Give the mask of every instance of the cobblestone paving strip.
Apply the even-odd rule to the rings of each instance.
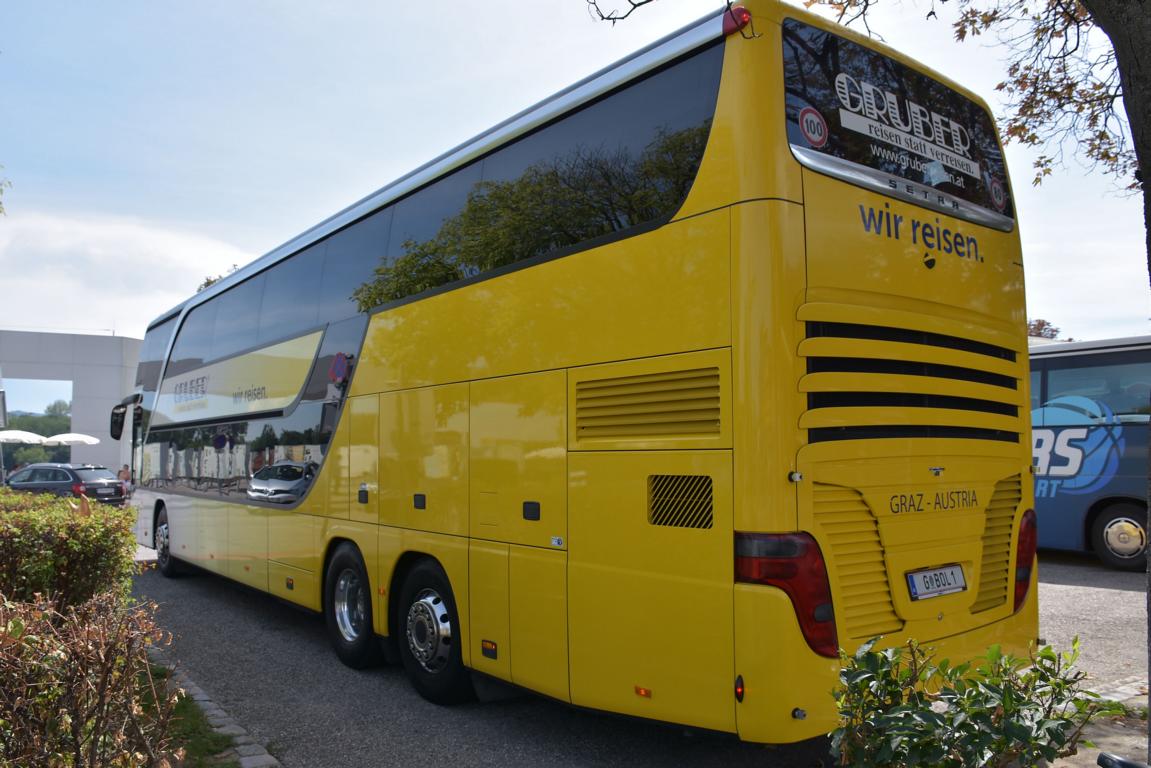
[[[256,740],[185,673],[175,665],[164,651],[153,648],[148,652],[152,662],[168,669],[170,673],[168,687],[181,689],[196,703],[207,719],[214,732],[233,736],[233,747],[215,756],[222,760],[236,760],[242,768],[281,768],[281,763],[266,750],[265,746]]]

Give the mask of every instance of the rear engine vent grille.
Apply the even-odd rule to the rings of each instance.
[[[1014,350],[988,343],[941,334],[893,327],[834,322],[808,321],[806,338],[799,351],[806,360],[807,374],[801,379],[801,389],[808,394],[807,410],[801,420],[811,443],[845,440],[897,438],[950,438],[1019,443],[1023,430],[1019,384],[1023,372]]]
[[[577,439],[614,438],[664,438],[682,436],[718,435],[720,431],[720,376],[718,367],[711,367],[578,382],[576,386],[576,407],[575,418]]]
[[[809,394],[809,407],[814,408],[841,407],[910,407],[967,410],[1011,416],[1018,416],[1019,408],[1013,405],[978,399],[941,395],[923,394],[848,392],[830,392]]]
[[[808,338],[823,337],[854,338],[904,342],[972,352],[1013,362],[1017,359],[1013,350],[964,338],[909,329],[846,323],[822,322],[817,321],[807,323],[807,334]]]
[[[713,525],[713,482],[709,475],[649,475],[648,480],[649,512],[648,519],[651,524],[661,526],[702,529],[710,529]]]
[[[845,487],[816,483],[813,487],[815,520],[830,548],[829,558],[834,564],[834,577],[838,583],[836,607],[837,622],[846,638],[865,639],[902,630],[903,623],[894,610],[883,550],[876,519],[859,492]]]
[[[1018,443],[1018,433],[1002,430],[940,426],[916,425],[884,425],[868,427],[816,428],[809,430],[809,442],[814,443],[832,441],[863,439],[927,438],[943,438],[985,440]]]
[[[867,374],[888,374],[947,379],[987,384],[1008,389],[1015,389],[1017,385],[1014,378],[998,374],[957,366],[901,360],[889,360],[866,358],[834,357],[836,358],[810,358],[808,364],[808,373],[837,372]]]
[[[983,548],[980,569],[980,587],[971,611],[976,613],[999,607],[1006,603],[1010,584],[1009,569],[1011,552],[1010,547],[1016,510],[1022,499],[1021,475],[1015,475],[998,483],[987,508],[982,542]]]

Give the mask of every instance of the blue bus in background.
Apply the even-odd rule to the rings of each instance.
[[[1036,508],[1040,548],[1094,552],[1105,565],[1133,571],[1146,568],[1149,416],[1151,412],[1151,335],[1102,341],[1034,343],[1030,348],[1032,429]]]

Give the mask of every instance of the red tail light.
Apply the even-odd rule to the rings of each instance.
[[[1037,550],[1037,520],[1034,510],[1029,509],[1024,512],[1020,525],[1016,553],[1015,589],[1014,594],[1014,610],[1019,611],[1027,597]]]
[[[80,496],[86,494],[86,489],[83,483],[76,482],[72,484],[71,489],[72,493],[76,496]]]
[[[727,36],[735,33],[747,26],[751,20],[751,13],[744,6],[732,6],[725,11],[723,23],[723,34]]]
[[[735,533],[735,582],[770,585],[781,589],[787,593],[793,604],[800,627],[809,646],[820,655],[832,658],[838,657],[837,636],[829,582],[824,560],[818,545],[812,536],[806,533],[773,535],[765,534]]]

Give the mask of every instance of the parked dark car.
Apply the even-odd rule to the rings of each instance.
[[[283,503],[293,503],[304,496],[318,469],[318,465],[313,462],[298,462],[283,461],[263,467],[252,476],[247,493],[248,497],[255,500]]]
[[[51,493],[60,496],[86,496],[90,499],[110,504],[123,504],[127,497],[125,484],[117,478],[116,474],[106,467],[83,464],[35,463],[22,468],[8,477],[6,485],[14,490]]]

